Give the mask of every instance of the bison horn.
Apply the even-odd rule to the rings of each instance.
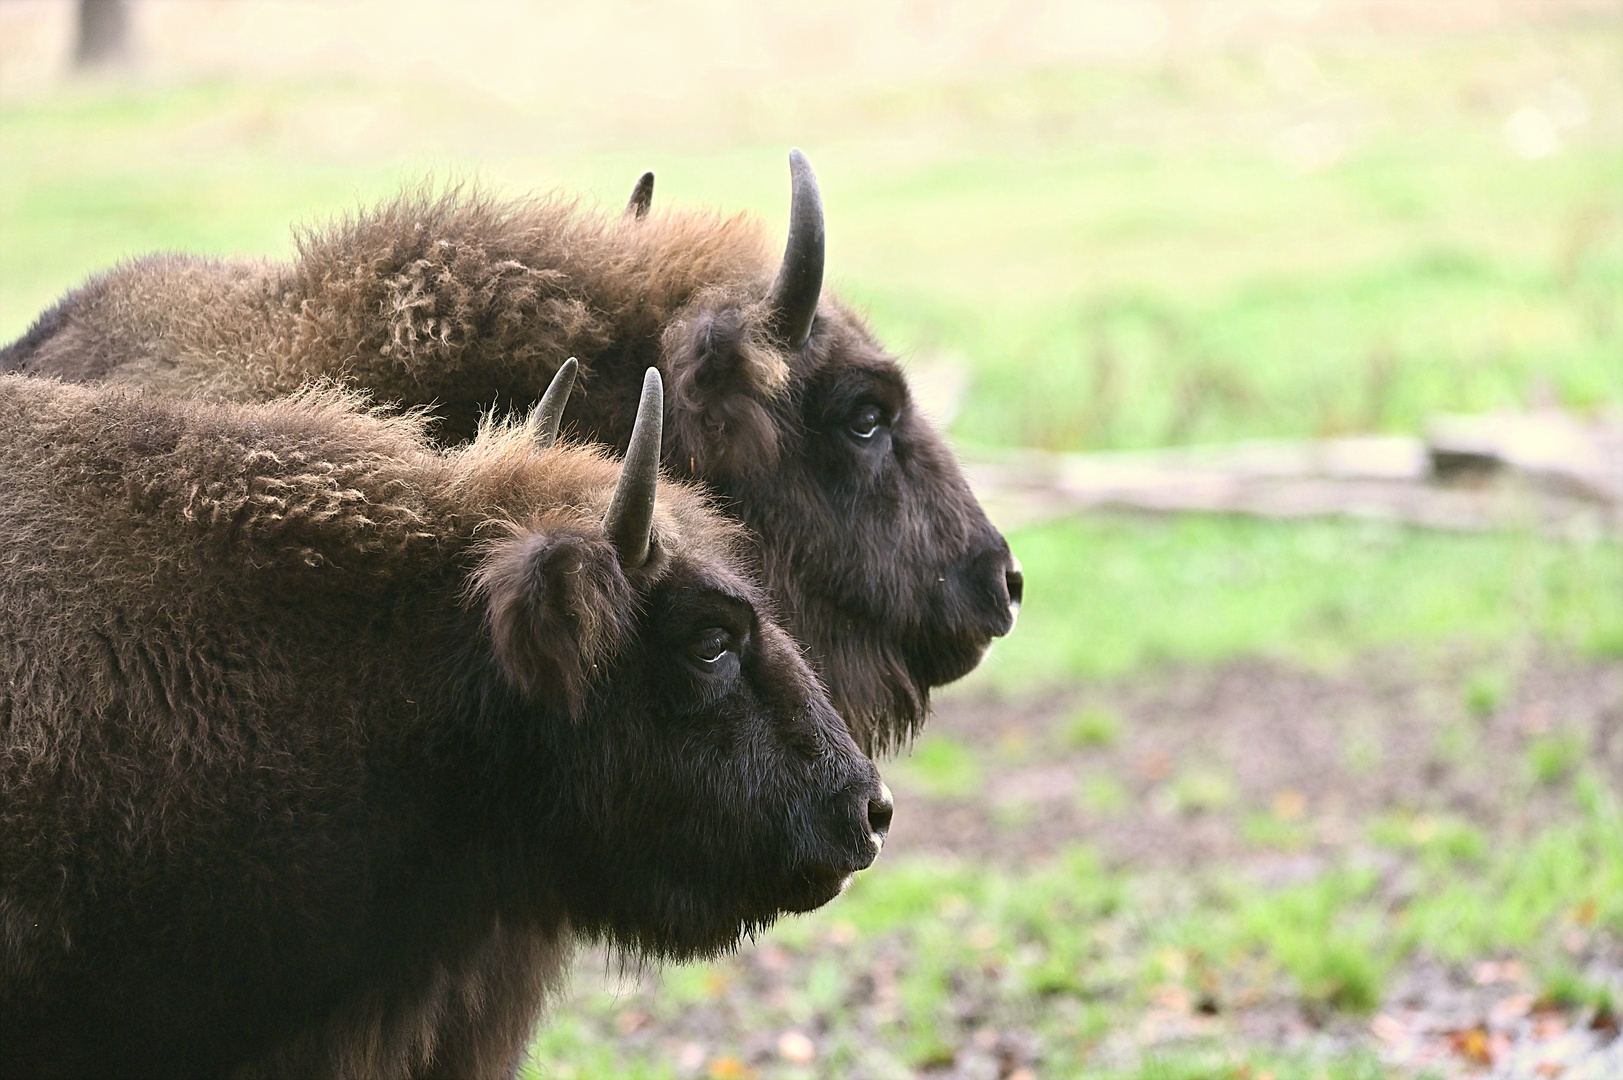
[[[825,246],[824,218],[819,188],[814,173],[802,152],[795,148],[790,154],[792,185],[791,217],[785,254],[769,296],[769,304],[774,313],[775,327],[780,337],[792,348],[799,348],[807,341],[820,294],[824,268]]]
[[[654,172],[648,171],[639,178],[634,187],[623,216],[639,220],[645,217],[650,209],[654,183]]]
[[[631,569],[642,566],[648,558],[662,437],[663,409],[663,386],[659,371],[651,366],[646,372],[637,414],[619,479],[605,518],[606,531],[619,552],[624,566]]]
[[[544,450],[550,448],[556,443],[562,419],[578,370],[578,360],[570,356],[558,369],[538,404],[534,409],[525,425],[532,437],[534,450]]]

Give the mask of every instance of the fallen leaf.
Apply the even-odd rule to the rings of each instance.
[[[1478,1065],[1487,1066],[1493,1063],[1492,1052],[1487,1031],[1482,1025],[1447,1033],[1451,1049],[1458,1055]]]
[[[712,1060],[706,1075],[712,1080],[743,1080],[751,1075],[744,1063],[735,1057],[725,1055]]]

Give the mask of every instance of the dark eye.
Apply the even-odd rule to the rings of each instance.
[[[871,405],[864,405],[858,407],[851,415],[848,422],[848,429],[855,436],[862,439],[871,439],[883,422],[883,414],[877,406]]]
[[[707,664],[714,664],[725,654],[732,649],[732,635],[726,630],[717,626],[701,631],[690,645],[690,650],[696,658]]]

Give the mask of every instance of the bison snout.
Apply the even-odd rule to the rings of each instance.
[[[974,612],[973,619],[980,624],[979,630],[988,637],[1000,637],[1012,632],[1023,598],[1023,567],[1001,536],[994,536],[995,543],[984,549],[965,564],[962,580]]]

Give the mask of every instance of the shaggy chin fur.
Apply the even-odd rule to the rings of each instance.
[[[769,586],[860,742],[872,749],[902,741],[924,720],[929,689],[970,671],[993,637],[1010,626],[1006,545],[980,509],[943,441],[914,410],[899,370],[854,313],[825,295],[804,348],[789,351],[776,338],[764,298],[777,262],[754,221],[656,207],[644,217],[594,215],[564,200],[500,202],[455,190],[439,196],[423,190],[303,237],[291,264],[218,261],[164,254],[121,265],[70,294],[0,355],[0,368],[79,381],[107,380],[218,400],[260,401],[324,378],[367,389],[379,400],[432,408],[437,437],[449,443],[473,438],[482,410],[529,407],[567,356],[580,357],[582,373],[564,422],[579,435],[623,447],[629,437],[643,370],[657,364],[670,388],[664,462],[675,474],[707,482],[757,538]],[[884,408],[882,440],[851,437],[853,414],[872,403]]]
[[[601,522],[619,467],[595,452],[560,448],[536,457],[521,430],[489,428],[461,451],[434,450],[416,418],[370,414],[340,393],[310,393],[260,406],[221,405],[3,375],[0,382],[0,816],[0,1077],[89,1075],[287,1077],[511,1076],[572,943],[584,934],[641,957],[686,958],[729,948],[741,934],[830,898],[833,883],[873,859],[867,814],[879,780],[741,566],[739,530],[679,483],[660,485],[649,563],[624,570]],[[718,627],[729,649],[707,665],[692,650]]]

